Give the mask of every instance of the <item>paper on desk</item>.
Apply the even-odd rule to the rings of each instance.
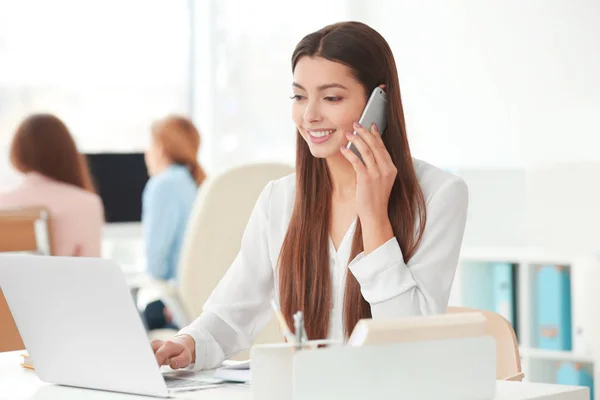
[[[221,369],[217,369],[214,374],[214,378],[220,379],[229,382],[247,383],[251,382],[252,377],[251,374],[251,370],[247,369],[241,370]]]
[[[214,378],[220,379],[231,382],[237,382],[246,383],[251,381],[250,360],[236,361],[229,360],[224,362],[222,366],[215,371]]]
[[[239,361],[233,360],[225,360],[222,364],[220,368],[221,369],[231,369],[235,370],[246,369],[250,369],[251,361],[252,360],[243,360]]]

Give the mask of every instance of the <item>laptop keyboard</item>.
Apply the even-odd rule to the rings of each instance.
[[[213,386],[222,382],[221,380],[213,379],[197,380],[177,378],[168,376],[163,376],[168,389],[177,389],[191,387],[208,387]]]

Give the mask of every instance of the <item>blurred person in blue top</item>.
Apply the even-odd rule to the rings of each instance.
[[[145,155],[146,164],[150,178],[146,185],[142,197],[142,221],[148,274],[155,279],[168,281],[176,279],[177,267],[181,248],[187,224],[195,199],[198,188],[207,176],[197,160],[200,143],[200,136],[194,124],[185,117],[171,115],[153,123],[151,127],[151,144]],[[149,304],[144,312],[147,325],[149,329],[168,327],[176,328],[172,323],[172,315],[160,299]]]

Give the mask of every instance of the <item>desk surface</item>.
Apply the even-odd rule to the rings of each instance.
[[[21,352],[0,353],[0,400],[8,399],[21,400],[130,400],[152,399],[150,397],[138,396],[73,388],[47,384],[39,380],[34,371],[22,368],[19,364]],[[589,400],[588,388],[584,388],[545,384],[498,381],[496,400]],[[251,394],[249,388],[233,387],[218,388],[179,394],[177,398],[186,399],[215,400],[251,400]],[[210,371],[205,371],[198,374],[206,375]]]

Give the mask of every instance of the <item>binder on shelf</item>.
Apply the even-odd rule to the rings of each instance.
[[[571,308],[571,294],[569,269],[565,267],[557,265],[542,265],[537,268],[535,280],[536,295],[536,335],[539,348],[554,350],[570,351],[572,347]]]
[[[489,263],[483,262],[463,262],[461,267],[465,269],[462,276],[462,306],[490,311],[495,311],[494,291],[493,290],[494,272]]]
[[[516,287],[516,267],[513,263],[497,262],[463,262],[464,271],[462,275],[462,304],[467,307],[480,309],[495,312],[501,315],[510,323],[517,334],[519,333],[516,325],[517,320]]]
[[[592,375],[582,367],[581,363],[566,362],[562,362],[559,367],[556,373],[556,383],[563,385],[578,386],[587,386],[590,390],[590,400],[593,400],[594,396],[593,381]]]
[[[513,264],[496,262],[491,264],[493,272],[494,298],[494,311],[503,316],[515,329],[515,318],[516,310],[514,276],[514,268]]]

